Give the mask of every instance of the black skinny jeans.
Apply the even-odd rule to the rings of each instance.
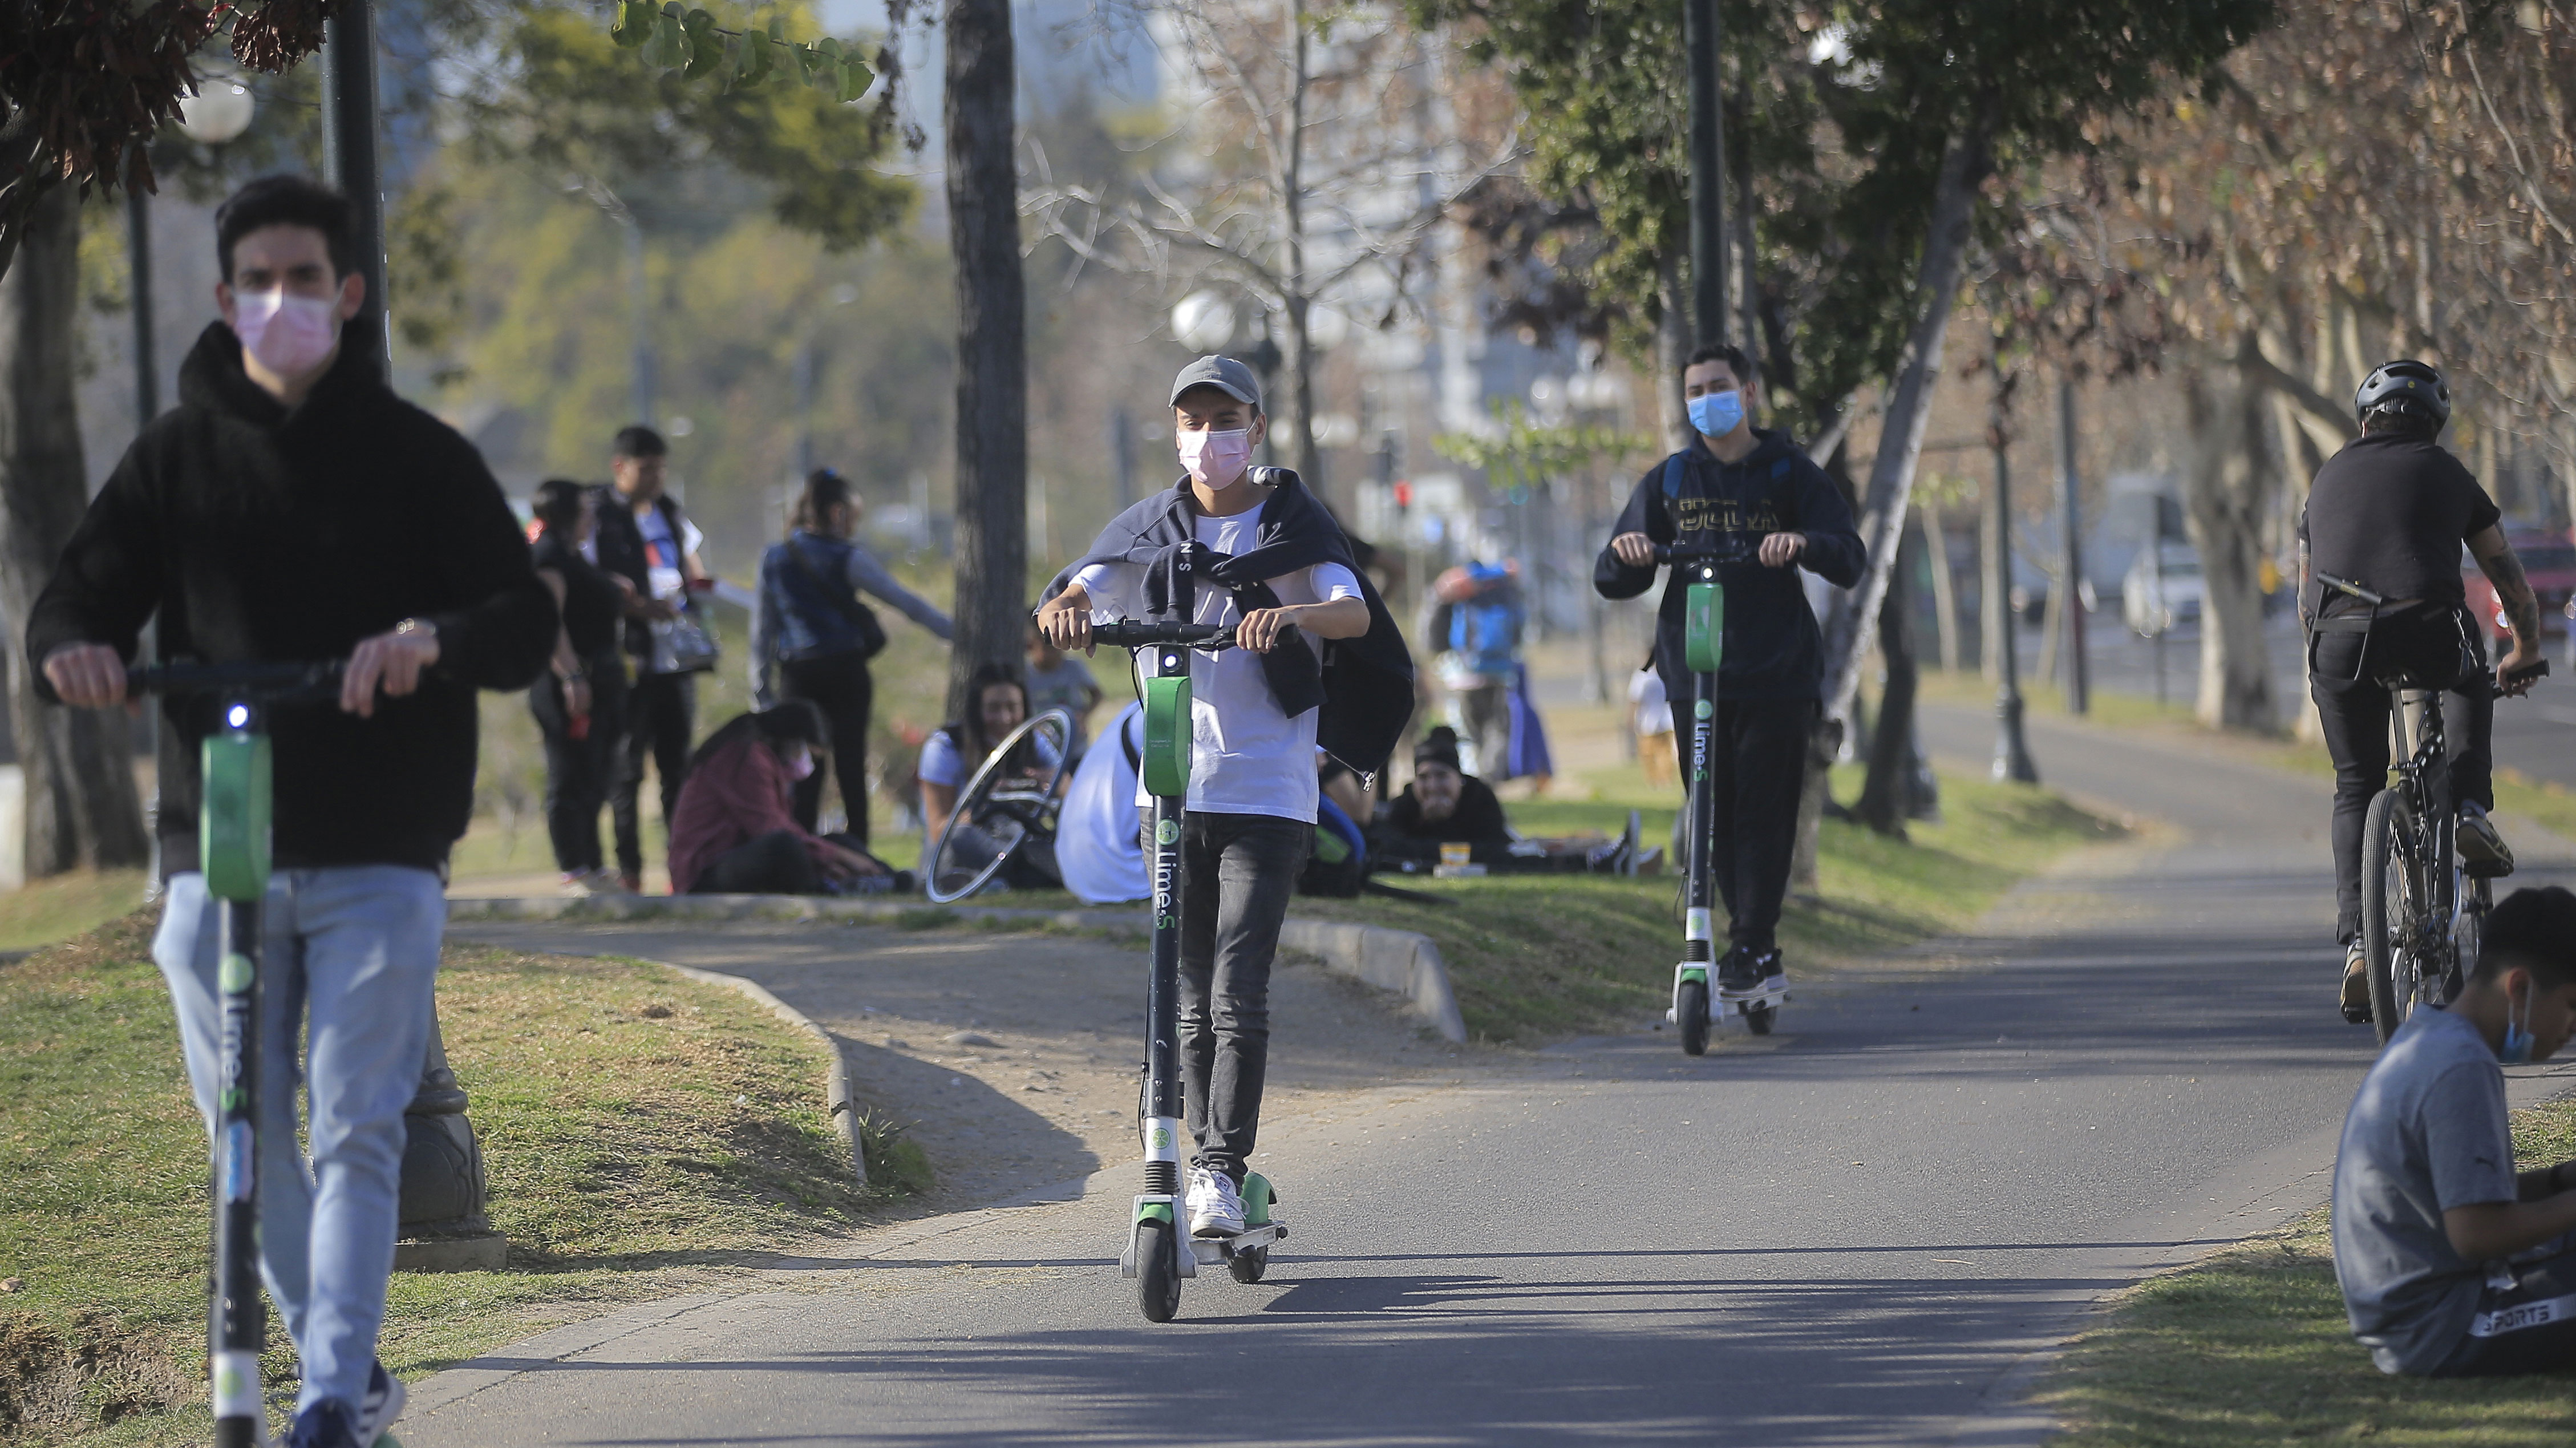
[[[1807,749],[1820,705],[1814,700],[1719,700],[1713,721],[1710,774],[1715,806],[1710,855],[1715,882],[1729,915],[1729,944],[1759,952],[1772,951],[1791,869]],[[1685,784],[1689,781],[1692,732],[1690,675],[1684,674],[1671,701],[1675,746]]]
[[[626,722],[617,751],[612,810],[618,864],[621,873],[640,874],[643,860],[640,832],[639,795],[648,759],[656,769],[666,838],[686,774],[694,712],[694,675],[645,673],[635,679],[629,691]]]
[[[1187,1122],[1198,1148],[1194,1165],[1225,1172],[1240,1184],[1256,1144],[1269,1038],[1268,985],[1282,922],[1312,844],[1313,825],[1269,815],[1189,813],[1184,818],[1180,847],[1180,1038]],[[1149,861],[1153,857],[1149,814],[1143,836]]]
[[[2311,689],[2337,777],[2329,829],[2336,866],[2337,942],[2349,945],[2361,930],[2361,876],[2366,814],[2373,799],[2385,788],[2390,767],[2392,695],[2381,679],[2400,672],[2424,679],[2452,681],[2440,700],[2453,800],[2493,808],[2491,734],[2495,698],[2479,629],[2464,625],[2460,611],[2431,607],[2380,618],[2370,630],[2366,650],[2359,633],[2316,633],[2311,651]]]
[[[703,867],[689,894],[770,894],[815,895],[829,893],[825,878],[804,840],[792,831],[780,829],[756,837],[716,857]],[[861,849],[861,845],[844,834],[824,837],[846,848]]]
[[[623,731],[628,689],[623,659],[613,647],[583,662],[593,695],[586,738],[572,739],[559,681],[550,673],[528,691],[529,707],[542,735],[547,769],[544,807],[549,837],[561,872],[572,874],[601,869],[604,863],[598,824],[599,810],[608,800],[616,753]]]
[[[806,660],[782,661],[777,665],[779,698],[809,700],[823,711],[829,731],[829,774],[837,782],[847,822],[846,833],[864,847],[869,837],[869,809],[866,764],[872,700],[872,679],[865,656],[854,652]],[[818,759],[815,771],[794,787],[793,809],[797,819],[808,831],[817,828],[825,783],[825,762]]]

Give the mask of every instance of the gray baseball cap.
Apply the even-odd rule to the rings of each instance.
[[[1262,407],[1260,384],[1255,373],[1247,364],[1232,358],[1213,354],[1201,358],[1182,368],[1174,381],[1168,405],[1176,406],[1181,395],[1193,387],[1205,385],[1214,387],[1258,410]]]

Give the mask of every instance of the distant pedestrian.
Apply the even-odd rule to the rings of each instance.
[[[546,480],[536,492],[534,510],[538,532],[531,548],[534,568],[558,601],[562,618],[549,673],[528,691],[529,706],[543,737],[547,768],[545,811],[550,839],[567,893],[586,894],[618,888],[618,879],[605,868],[598,826],[599,809],[607,802],[618,742],[623,732],[629,687],[618,625],[635,590],[625,579],[597,568],[581,554],[597,528],[596,497],[582,484],[559,478]]]
[[[1476,562],[1446,571],[1434,582],[1434,603],[1426,636],[1437,651],[1436,670],[1453,703],[1453,723],[1461,736],[1462,757],[1470,773],[1495,778],[1509,778],[1512,717],[1511,692],[1519,665],[1524,616],[1516,566],[1509,562],[1496,565]]]
[[[699,555],[704,536],[665,490],[668,447],[659,433],[638,424],[619,430],[612,445],[612,484],[597,491],[597,525],[593,551],[598,567],[628,579],[636,592],[626,611],[624,644],[637,669],[615,758],[611,802],[620,885],[632,893],[643,888],[639,795],[648,760],[656,770],[666,837],[686,774],[695,705],[694,674],[713,666],[711,652],[677,652],[674,642],[705,642],[686,609],[689,590],[709,580]]]
[[[874,688],[868,663],[888,644],[886,630],[860,595],[873,593],[944,642],[953,636],[950,617],[903,586],[853,536],[861,515],[861,502],[844,477],[828,467],[810,474],[794,511],[786,540],[769,548],[761,561],[751,648],[751,683],[756,707],[766,710],[779,700],[807,699],[820,708],[829,725],[830,773],[838,782],[849,837],[865,845],[870,830],[866,760]],[[820,768],[795,786],[795,813],[800,825],[812,832],[819,820],[825,773]]]
[[[935,880],[933,858],[962,793],[999,744],[1029,717],[1028,694],[1015,665],[991,661],[979,667],[968,683],[966,714],[927,737],[916,765],[922,803],[924,876]],[[1052,840],[1033,833],[1011,860],[1001,881],[1012,888],[1054,888],[1062,885]],[[1055,773],[1060,793],[1068,780],[1058,768],[1060,756],[1044,730],[1032,730],[1000,767],[1010,774],[1029,781]],[[965,820],[954,858],[988,860],[1005,839],[986,832],[981,817]]]

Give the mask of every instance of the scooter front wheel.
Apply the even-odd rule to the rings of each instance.
[[[1700,980],[1686,980],[1677,989],[1675,1012],[1682,1048],[1686,1055],[1695,1057],[1704,1055],[1707,1048],[1710,1022],[1708,985]]]
[[[1140,1309],[1147,1320],[1158,1323],[1169,1322],[1177,1315],[1182,1284],[1177,1252],[1182,1250],[1172,1223],[1149,1219],[1136,1225],[1137,1292]]]

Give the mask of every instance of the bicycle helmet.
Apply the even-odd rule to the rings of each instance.
[[[2389,361],[2373,369],[2358,386],[2354,399],[2357,415],[2366,421],[2375,410],[2386,408],[2427,418],[2437,434],[2446,424],[2451,414],[2451,397],[2441,374],[2429,364],[2409,359]]]

